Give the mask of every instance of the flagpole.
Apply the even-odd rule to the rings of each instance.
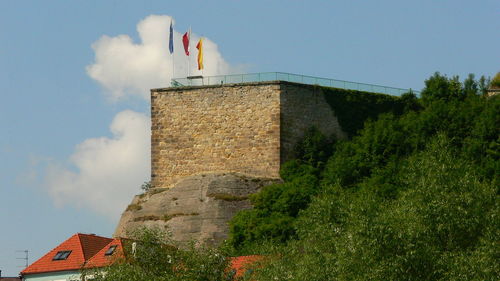
[[[169,50],[171,55],[172,63],[172,79],[176,78],[175,77],[174,57],[174,38],[172,23],[172,18],[170,24],[170,30],[169,28],[170,33],[169,38]]]
[[[201,70],[202,74],[203,77],[204,73],[204,64]],[[203,42],[202,44],[202,48],[201,46],[202,52],[203,54]],[[202,34],[201,40],[203,40],[203,36]],[[203,82],[203,79],[202,80]]]

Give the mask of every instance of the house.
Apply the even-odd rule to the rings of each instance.
[[[21,272],[22,280],[31,281],[77,281],[81,280],[81,270],[87,266],[88,262],[95,258],[95,263],[103,266],[104,261],[109,260],[108,257],[113,255],[118,247],[110,247],[119,244],[113,239],[99,236],[92,234],[85,234],[77,233],[50,251],[45,255],[33,263]],[[103,257],[98,258],[97,255],[103,251]],[[110,254],[106,255],[109,251]]]
[[[92,280],[94,276],[94,269],[99,271],[103,268],[112,264],[118,259],[125,257],[124,244],[130,240],[122,239],[113,239],[99,236],[92,234],[85,234],[77,233],[50,251],[45,255],[33,263],[21,272],[21,278],[0,278],[0,281],[26,280],[27,281],[83,281]],[[252,273],[252,265],[262,259],[262,256],[243,256],[230,258],[229,267],[228,271],[233,278],[239,278]],[[81,276],[83,272],[86,276]]]

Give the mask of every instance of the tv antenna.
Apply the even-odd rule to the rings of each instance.
[[[25,255],[25,257],[19,258],[15,258],[18,259],[23,260],[25,261],[25,265],[24,268],[27,268],[28,267],[29,257],[29,250],[21,250],[19,251],[15,251],[18,252],[23,252]],[[20,267],[24,267],[22,266],[17,266]]]

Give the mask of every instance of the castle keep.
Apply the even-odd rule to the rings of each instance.
[[[293,149],[308,128],[314,126],[327,135],[333,135],[339,138],[345,137],[332,110],[316,86],[280,81],[246,83],[212,86],[201,86],[155,89],[151,91],[152,108],[151,112],[152,124],[151,151],[152,167],[152,188],[170,188],[183,177],[210,172],[214,173],[235,172],[254,177],[269,178],[279,178],[280,164],[292,157]]]
[[[363,125],[363,121],[381,112],[393,111],[402,105],[396,97],[353,90],[281,81],[258,82],[163,88],[151,90],[151,112],[152,124],[151,147],[151,191],[135,196],[123,214],[113,236],[126,237],[128,231],[144,226],[154,226],[164,228],[171,232],[173,240],[183,243],[194,240],[201,244],[216,245],[227,238],[229,221],[238,211],[252,207],[248,197],[265,186],[281,181],[279,174],[280,167],[285,161],[294,158],[294,149],[309,128],[315,127],[325,135],[339,139],[347,137],[346,132],[351,134]]]

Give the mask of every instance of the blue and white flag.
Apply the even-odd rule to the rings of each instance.
[[[173,40],[173,31],[172,22],[171,20],[170,28],[169,45],[169,49],[171,55],[174,51]]]

